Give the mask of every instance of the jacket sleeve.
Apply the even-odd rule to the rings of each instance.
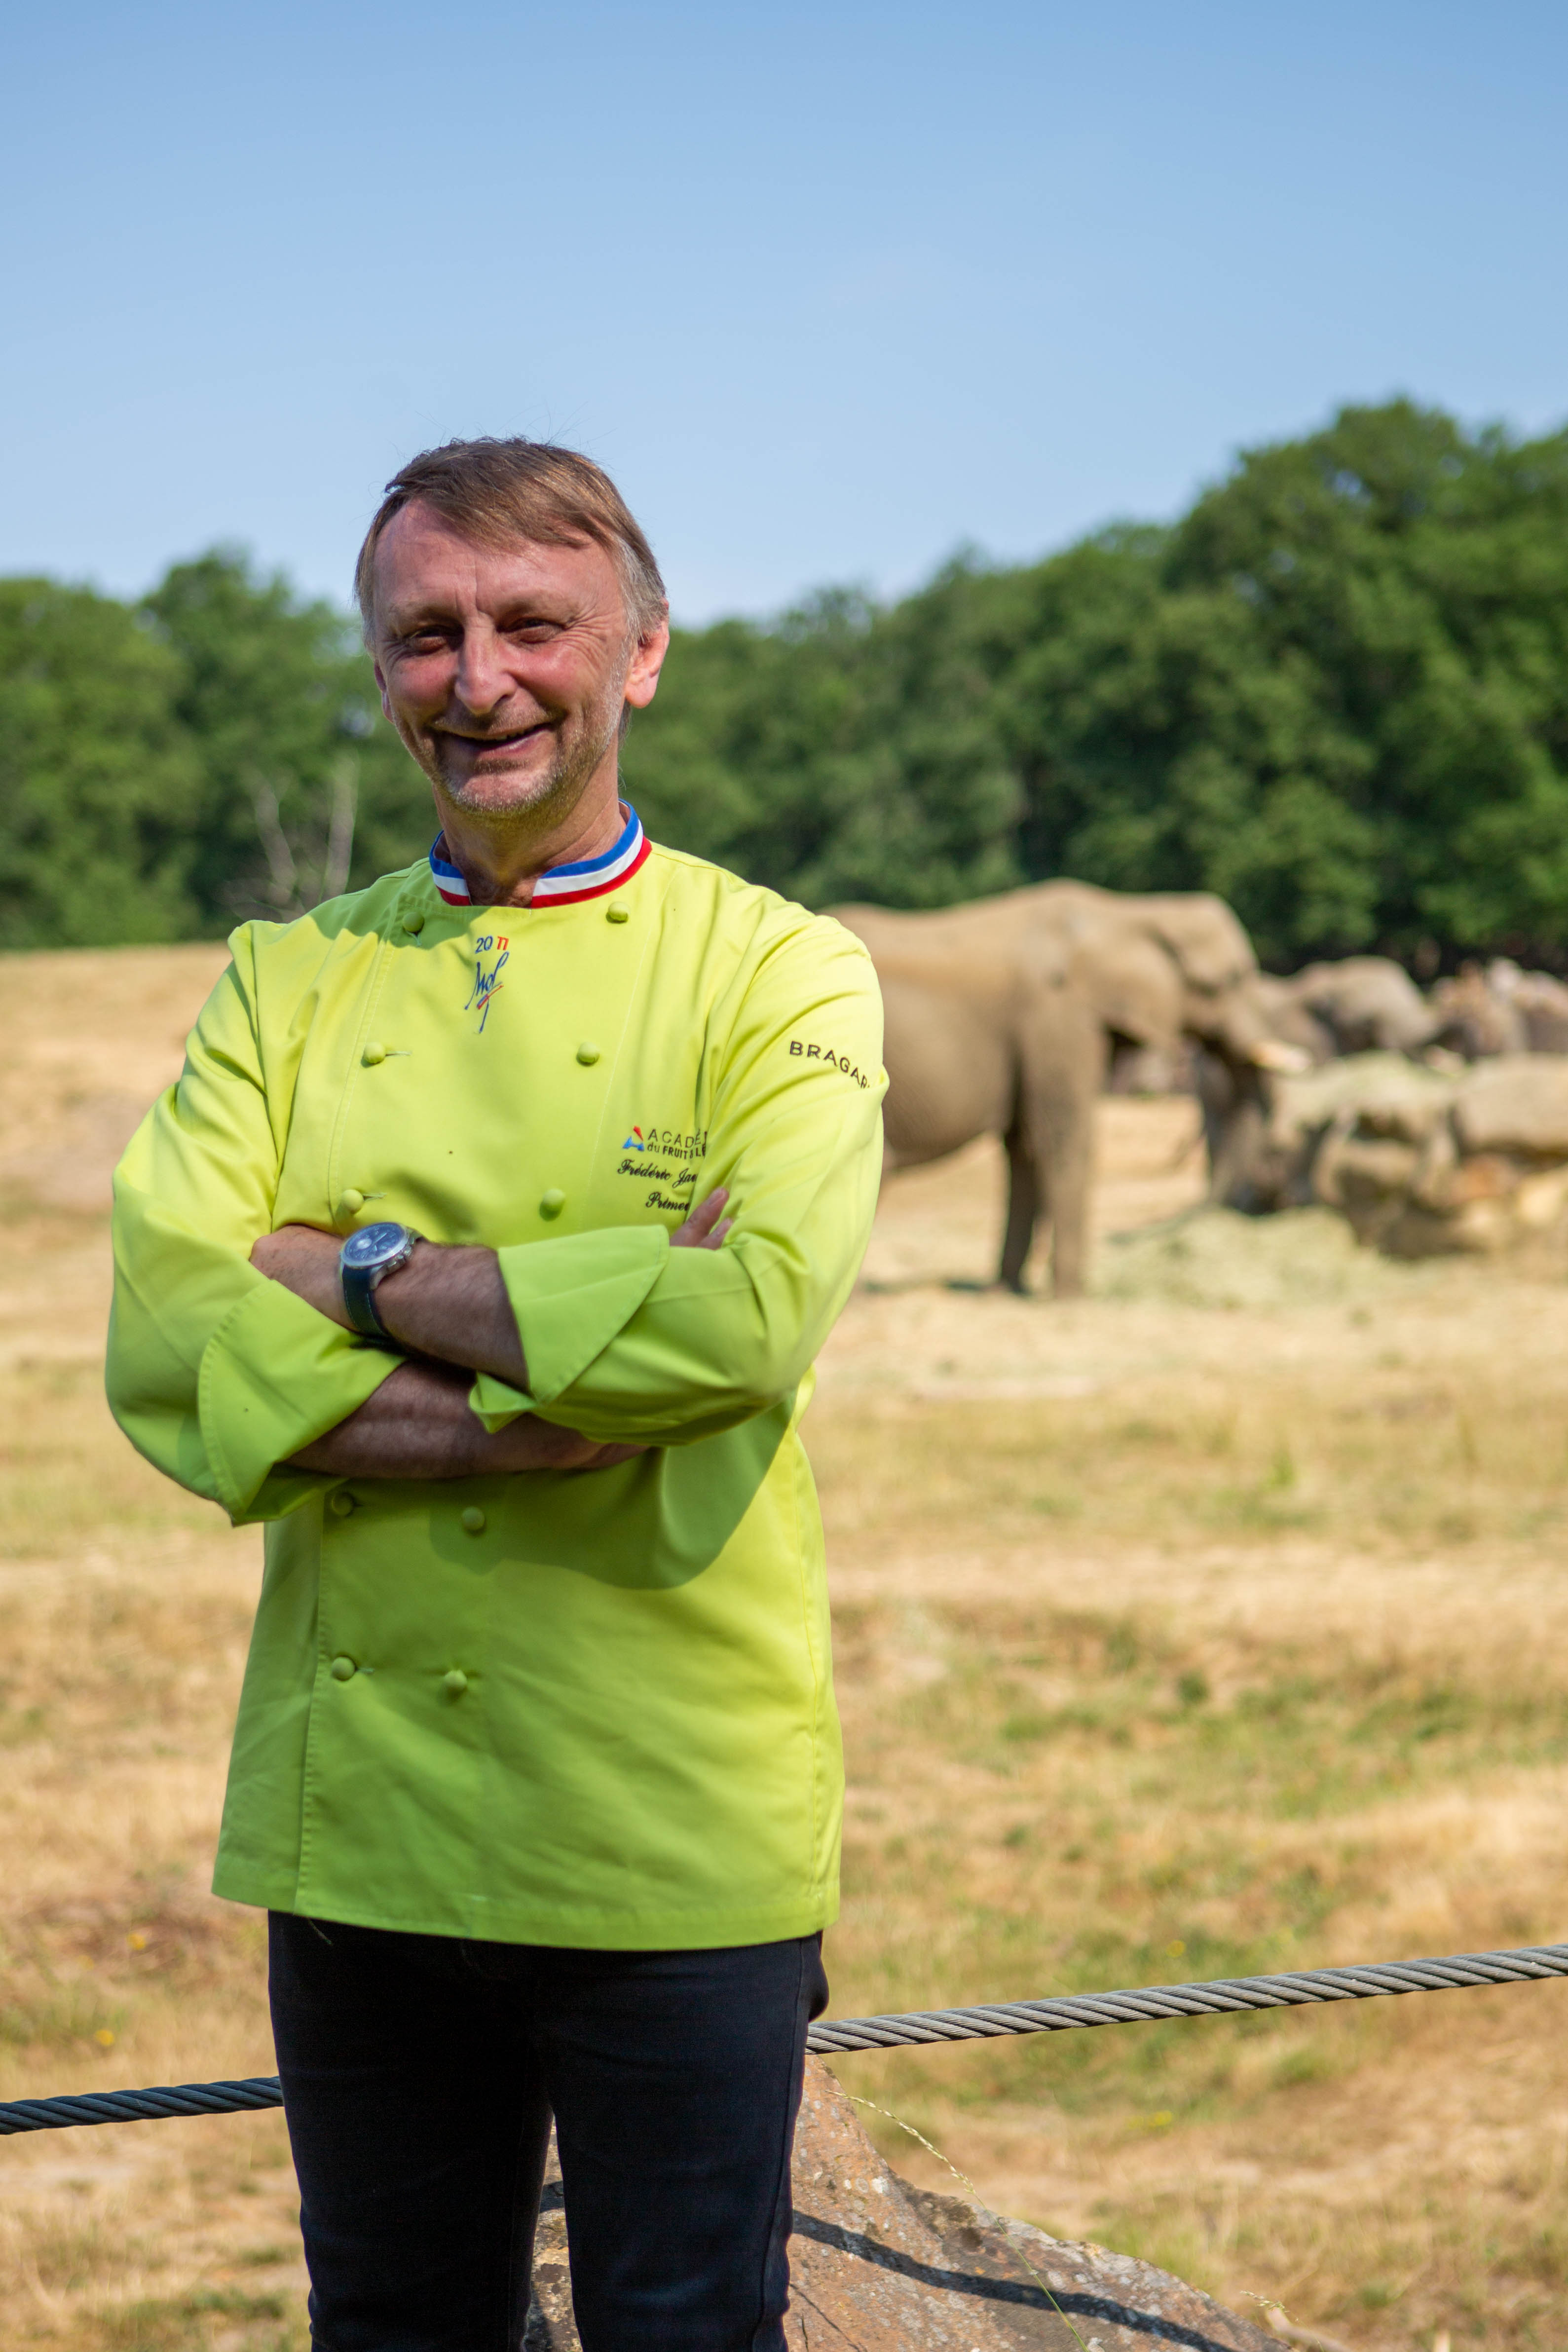
[[[868,1239],[881,1170],[881,1006],[874,971],[863,946],[836,923],[820,919],[775,942],[752,969],[716,1054],[707,1150],[692,1201],[725,1185],[736,1226],[721,1250],[670,1249],[664,1227],[612,1228],[502,1249],[499,1256],[529,1368],[527,1393],[484,1375],[472,1391],[473,1408],[493,1431],[527,1410],[599,1439],[649,1437],[662,1444],[690,1442],[753,1417],[797,1388],[849,1294]]]
[[[156,1466],[195,1493],[221,1504],[236,1522],[281,1517],[333,1480],[278,1468],[280,1462],[356,1411],[402,1359],[353,1336],[248,1264],[252,1243],[271,1228],[279,1163],[279,1142],[263,1074],[252,932],[242,929],[233,939],[234,960],[197,1018],[181,1079],[155,1104],[130,1144],[114,1178],[115,1282],[106,1372],[110,1407],[132,1444]]]

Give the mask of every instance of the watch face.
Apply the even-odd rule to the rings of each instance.
[[[384,1221],[359,1230],[347,1238],[341,1252],[342,1263],[353,1268],[367,1270],[399,1254],[407,1243],[407,1229],[400,1223]]]

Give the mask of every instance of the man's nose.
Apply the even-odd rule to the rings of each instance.
[[[513,686],[504,661],[502,646],[493,629],[470,627],[464,631],[454,684],[456,691],[468,710],[477,717],[485,716],[504,699]]]

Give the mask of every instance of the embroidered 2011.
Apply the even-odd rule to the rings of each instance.
[[[475,981],[464,1011],[479,1008],[478,1032],[483,1034],[492,999],[503,984],[500,978],[502,969],[510,959],[509,940],[503,935],[484,935],[475,940]],[[485,958],[494,954],[494,963],[486,971]]]

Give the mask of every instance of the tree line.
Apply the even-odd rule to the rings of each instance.
[[[1032,565],[1002,567],[961,555],[916,593],[887,604],[833,589],[779,618],[676,631],[659,696],[627,736],[624,774],[649,832],[817,906],[849,898],[930,907],[1064,873],[1125,890],[1213,888],[1232,902],[1272,965],[1377,948],[1424,969],[1491,949],[1562,970],[1568,961],[1568,432],[1527,441],[1402,401],[1342,411],[1323,431],[1248,452],[1173,526],[1118,525]],[[426,789],[380,715],[371,669],[345,615],[221,549],[175,567],[138,605],[42,579],[0,581],[0,947],[211,937],[250,912],[287,916],[424,851],[432,827]]]

